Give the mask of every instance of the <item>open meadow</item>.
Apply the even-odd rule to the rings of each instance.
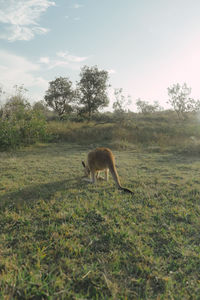
[[[135,1],[103,0],[0,0],[0,242],[0,300],[200,300],[200,77],[200,1],[174,0]]]
[[[7,299],[199,299],[200,289],[200,165],[199,156],[192,156],[184,153],[147,151],[132,147],[124,149],[113,149],[116,159],[116,164],[122,185],[133,190],[134,196],[117,191],[111,176],[109,182],[99,181],[96,187],[82,181],[82,171],[81,160],[85,159],[88,150],[96,145],[81,145],[63,142],[61,143],[39,144],[11,152],[0,152],[0,197],[1,201],[0,220],[0,299]]]

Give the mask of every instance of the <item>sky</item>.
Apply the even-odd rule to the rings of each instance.
[[[110,87],[109,94],[111,100],[110,109],[113,101],[113,89],[122,88],[125,96],[130,95],[132,99],[132,107],[134,111],[134,104],[138,98],[151,103],[155,100],[165,107],[168,100],[167,88],[173,84],[186,82],[188,86],[192,88],[191,96],[196,99],[200,99],[200,0],[81,0],[0,0],[0,87],[9,92],[14,85],[23,85],[28,90],[27,95],[31,102],[42,100],[48,87],[49,82],[60,76],[67,77],[75,84],[80,78],[80,70],[84,65],[97,67],[108,71]]]

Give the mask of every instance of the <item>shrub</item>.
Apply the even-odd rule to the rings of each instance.
[[[0,120],[0,150],[6,150],[9,148],[14,148],[20,144],[20,133],[16,125],[7,120]]]
[[[2,110],[2,115],[0,121],[0,150],[5,150],[15,148],[21,145],[28,145],[37,142],[37,141],[46,139],[47,135],[46,132],[46,123],[44,115],[39,111],[33,110],[28,102],[23,99],[13,97],[13,98],[8,101],[4,106]]]

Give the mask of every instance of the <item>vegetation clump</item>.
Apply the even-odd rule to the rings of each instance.
[[[24,96],[24,91],[23,87],[16,87],[16,93],[8,99],[4,105],[1,109],[0,114],[1,114],[0,121],[0,150],[3,151],[16,148],[22,145],[24,146],[32,144],[41,140],[46,140],[46,121],[42,111],[37,109],[33,109],[30,104]]]

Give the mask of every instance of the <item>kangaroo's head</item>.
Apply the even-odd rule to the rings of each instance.
[[[89,177],[90,175],[90,168],[89,170],[88,166],[86,166],[84,161],[82,161],[82,164],[84,168],[84,176]]]

